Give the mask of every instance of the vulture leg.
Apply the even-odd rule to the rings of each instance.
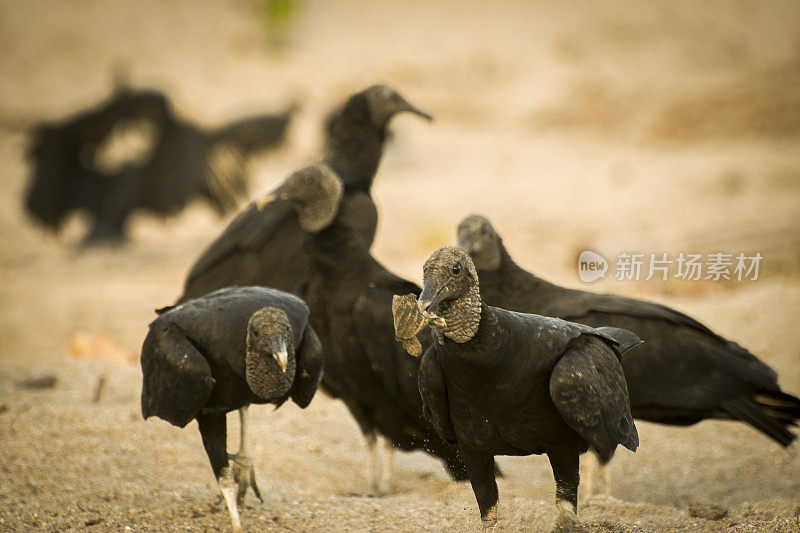
[[[380,472],[378,468],[378,436],[375,431],[365,434],[368,458],[368,470],[367,474],[370,482],[370,492],[375,495],[381,495],[380,486],[381,482],[380,477]]]
[[[598,468],[598,493],[606,496],[610,496],[611,488],[609,477],[609,472],[608,463],[600,460],[599,457],[596,457]]]
[[[370,481],[370,487],[369,491],[371,495],[379,496],[387,493],[391,482],[392,466],[394,449],[392,443],[389,439],[384,439],[382,460],[379,460],[380,450],[378,445],[379,437],[376,431],[364,434],[367,442],[368,458],[368,477]]]
[[[358,424],[360,429],[366,440],[367,450],[367,477],[369,481],[369,486],[368,493],[377,496],[381,495],[381,476],[380,463],[378,457],[379,452],[378,447],[378,433],[375,427],[370,420],[370,416],[362,407],[357,404],[346,404],[346,406]]]
[[[598,462],[592,449],[589,453],[585,454],[580,462],[581,471],[581,478],[583,481],[582,494],[583,492],[583,498],[588,499],[593,496],[595,487],[594,484]]]
[[[556,504],[558,515],[552,533],[583,532],[577,518],[577,499],[579,480],[579,454],[566,452],[559,454],[548,454],[556,484]]]
[[[232,468],[233,478],[237,485],[237,502],[239,506],[243,505],[247,489],[251,487],[259,501],[263,502],[259,489],[256,483],[252,459],[248,452],[247,445],[247,418],[248,406],[244,406],[239,410],[240,416],[240,446],[237,454],[229,457],[232,463]]]
[[[495,465],[493,456],[482,452],[469,450],[462,447],[460,450],[479,508],[484,531],[493,531],[497,523],[497,513],[498,491],[495,476]]]
[[[384,449],[381,474],[379,482],[379,489],[382,493],[386,493],[390,492],[394,452],[394,448],[391,440],[384,438]]]
[[[584,467],[584,471],[581,476],[584,481],[583,493],[586,500],[597,494],[601,494],[605,496],[610,496],[610,485],[608,467],[608,461],[604,462],[592,448],[585,456],[585,461],[581,461]]]
[[[230,468],[228,464],[228,455],[226,449],[226,438],[227,426],[225,413],[217,413],[209,415],[201,415],[197,416],[198,425],[206,452],[208,456],[221,493],[224,499],[230,515],[233,531],[237,533],[242,531],[241,523],[235,496],[235,482]]]

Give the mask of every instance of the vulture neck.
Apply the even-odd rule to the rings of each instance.
[[[288,347],[289,351],[288,364],[286,371],[282,372],[274,362],[271,355],[255,349],[248,333],[245,363],[245,380],[252,393],[265,400],[275,400],[287,395],[293,383],[296,365],[292,347]]]
[[[496,305],[502,307],[508,306],[507,299],[510,294],[515,294],[524,289],[526,298],[530,297],[545,287],[548,283],[531,274],[515,263],[501,242],[500,246],[501,258],[499,268],[491,270],[485,270],[477,269],[479,276],[482,291],[489,305]]]
[[[322,230],[310,236],[307,246],[314,268],[325,277],[329,279],[336,277],[340,279],[349,278],[359,272],[359,266],[372,259],[368,247],[358,232],[347,223],[340,214],[334,220],[331,224]]]
[[[441,303],[439,315],[445,320],[446,326],[438,330],[446,337],[457,343],[464,343],[470,341],[476,334],[480,325],[482,306],[482,302],[477,282],[471,288],[467,294],[455,300]]]
[[[334,125],[328,143],[328,153],[324,161],[340,178],[347,192],[359,190],[369,192],[380,162],[385,138],[385,128],[375,126],[367,119],[363,117],[353,118],[341,117],[340,122]]]

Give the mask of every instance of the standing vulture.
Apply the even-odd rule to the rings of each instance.
[[[302,249],[305,236],[298,222],[296,213],[288,202],[275,202],[268,205],[253,203],[235,219],[198,259],[189,272],[180,301],[201,295],[221,287],[235,285],[265,285],[301,295],[310,277],[310,260]],[[388,122],[398,113],[410,112],[431,120],[430,116],[409,103],[393,89],[385,86],[373,86],[351,96],[341,109],[330,117],[326,126],[327,152],[324,163],[338,175],[344,184],[344,195],[341,210],[369,248],[373,240],[377,223],[377,211],[370,195],[370,189],[381,159]]]
[[[230,514],[234,531],[241,529],[237,504],[242,505],[248,487],[252,487],[257,497],[261,499],[247,447],[247,410],[250,404],[273,404],[280,407],[289,397],[303,409],[312,399],[322,374],[323,364],[320,341],[308,323],[309,309],[300,299],[273,289],[258,287],[225,288],[169,309],[152,322],[142,347],[141,362],[143,377],[141,404],[144,419],[154,415],[180,428],[196,418],[207,455]],[[228,456],[226,414],[234,409],[240,412],[240,448],[236,455]]]
[[[395,340],[392,330],[392,299],[394,294],[420,293],[419,287],[391,273],[372,257],[367,245],[340,209],[344,187],[332,171],[324,165],[316,165],[296,172],[274,191],[273,198],[289,201],[297,210],[299,225],[309,235],[306,248],[312,263],[312,278],[305,296],[311,311],[311,323],[322,341],[326,370],[321,386],[326,392],[343,401],[365,436],[369,450],[371,489],[379,494],[388,488],[394,446],[407,451],[421,449],[441,459],[454,479],[465,479],[466,472],[455,447],[446,444],[423,418],[417,383],[419,359],[409,356]],[[382,470],[378,472],[377,443],[379,433],[385,437],[384,461]]]
[[[33,167],[25,203],[27,213],[55,232],[70,212],[83,209],[90,215],[93,225],[84,239],[84,244],[121,241],[125,235],[125,225],[130,214],[140,208],[164,216],[176,213],[195,197],[206,198],[221,214],[234,208],[247,189],[245,159],[255,153],[275,146],[283,140],[290,117],[289,113],[250,117],[214,130],[204,130],[176,118],[166,97],[157,91],[121,87],[110,101],[60,122],[40,125],[34,130],[29,156]],[[104,151],[118,139],[141,131],[147,125],[147,148],[131,160],[112,166],[103,163]]]
[[[800,414],[800,399],[781,391],[775,371],[741,346],[716,334],[694,319],[662,305],[617,296],[562,288],[539,278],[515,264],[488,219],[473,214],[458,225],[458,245],[468,251],[476,267],[480,279],[482,296],[487,303],[516,311],[552,316],[593,326],[606,324],[631,330],[645,341],[642,346],[621,359],[630,395],[632,413],[635,418],[666,424],[685,426],[707,419],[742,420],[785,448],[797,438],[788,428],[796,424]],[[605,479],[605,469],[601,469],[601,478]]]
[[[575,530],[580,455],[590,447],[609,458],[619,444],[635,452],[639,437],[631,416],[625,380],[619,359],[624,352],[642,341],[624,329],[603,327],[595,328],[544,316],[518,313],[486,305],[481,299],[478,276],[469,255],[459,248],[447,247],[436,251],[424,264],[424,288],[417,301],[419,312],[435,314],[440,322],[434,324],[434,341],[424,354],[419,373],[419,387],[425,414],[445,440],[457,443],[475,494],[485,529],[495,527],[497,520],[496,507],[498,495],[494,471],[494,455],[547,454],[556,480],[557,530]]]

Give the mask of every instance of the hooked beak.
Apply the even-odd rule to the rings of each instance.
[[[282,336],[278,338],[270,341],[270,347],[274,358],[284,373],[286,372],[288,361],[288,353],[285,339]]]
[[[459,232],[457,242],[457,246],[462,249],[469,253],[476,252],[480,251],[481,245],[480,240],[476,238],[471,234],[467,232]]]
[[[398,112],[409,112],[417,115],[429,121],[433,121],[433,117],[429,114],[421,110],[415,106],[403,99],[398,109]]]
[[[423,290],[417,300],[417,304],[418,310],[422,313],[426,313],[430,309],[435,308],[441,301],[444,295],[444,288],[438,288],[433,280],[428,280],[424,285]]]

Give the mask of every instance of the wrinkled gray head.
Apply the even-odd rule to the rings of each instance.
[[[266,399],[278,398],[288,394],[294,380],[296,365],[294,353],[294,336],[288,317],[284,311],[273,307],[264,307],[251,315],[247,327],[245,367],[246,367],[246,380],[251,390],[260,397]]]
[[[277,188],[273,192],[257,202],[258,209],[262,209],[272,201],[280,199],[292,202],[298,214],[299,224],[303,230],[312,233],[318,232],[330,225],[338,211],[343,192],[343,186],[340,180],[332,170],[325,165],[319,164],[304,168],[293,173]]]
[[[418,306],[421,312],[429,311],[445,319],[446,326],[441,332],[456,342],[465,342],[472,338],[479,325],[481,310],[478,275],[469,254],[463,249],[455,247],[444,247],[433,253],[424,264],[423,269],[424,288],[418,299]]]
[[[371,122],[376,126],[380,127],[384,127],[389,120],[396,114],[402,112],[410,112],[420,116],[428,120],[432,120],[431,116],[411,104],[406,100],[395,90],[385,85],[374,85],[363,91],[363,94],[366,100]]]
[[[458,246],[468,252],[477,270],[487,270],[492,271],[500,268],[502,256],[502,241],[487,218],[480,215],[471,215],[459,222],[457,230]]]

